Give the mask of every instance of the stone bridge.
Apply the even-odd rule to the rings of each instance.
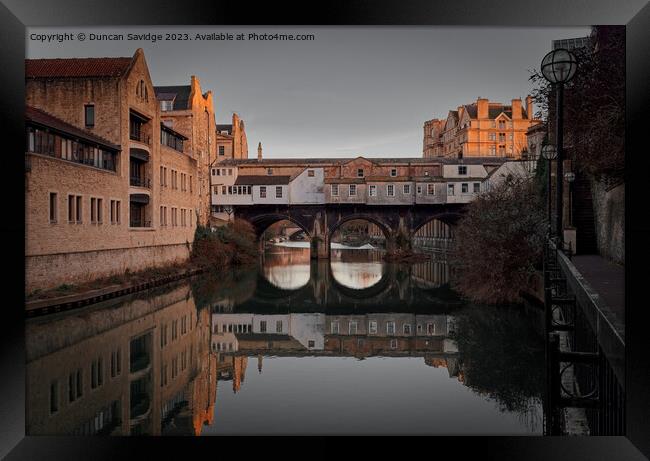
[[[441,204],[395,205],[335,204],[329,205],[320,204],[316,205],[256,205],[234,206],[234,215],[249,222],[254,226],[258,239],[270,225],[282,220],[289,220],[304,230],[311,242],[311,258],[329,259],[330,253],[330,239],[343,223],[354,220],[363,220],[376,224],[382,231],[386,239],[386,249],[388,254],[410,249],[415,233],[423,226],[434,219],[454,227],[463,213],[466,204]]]

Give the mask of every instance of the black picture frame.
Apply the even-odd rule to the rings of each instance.
[[[390,446],[411,449],[415,446],[438,456],[457,456],[465,451],[468,442],[487,459],[640,460],[650,456],[650,415],[648,350],[642,284],[635,284],[633,271],[642,276],[649,246],[650,225],[645,223],[646,171],[650,171],[650,155],[643,155],[646,128],[643,115],[649,106],[647,86],[650,81],[650,7],[645,0],[593,0],[589,2],[558,0],[498,0],[482,2],[468,0],[440,1],[415,0],[398,2],[361,0],[320,2],[307,6],[306,2],[270,2],[259,4],[211,0],[152,0],[124,1],[121,8],[112,0],[2,0],[0,7],[0,52],[2,67],[0,74],[0,112],[5,143],[1,161],[3,210],[0,226],[4,240],[5,273],[1,370],[0,427],[0,455],[12,459],[114,459],[146,456],[153,459],[155,451],[163,455],[173,448],[192,455],[198,447],[215,456],[228,450],[248,455],[251,448],[263,452],[276,442],[252,443],[226,442],[212,438],[117,438],[25,437],[24,284],[24,200],[24,176],[23,171],[25,26],[104,25],[306,25],[351,25],[580,26],[596,24],[626,24],[627,37],[626,170],[626,329],[627,351],[626,360],[627,404],[626,437],[473,437],[399,442],[385,438],[360,444],[368,457]],[[309,442],[331,445],[339,441],[314,440]]]

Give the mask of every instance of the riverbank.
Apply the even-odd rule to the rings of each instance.
[[[48,314],[78,308],[109,299],[148,289],[205,272],[207,267],[189,263],[179,264],[132,273],[93,280],[93,281],[77,285],[62,285],[54,289],[45,291],[37,291],[27,296],[25,306],[26,314],[30,317]]]

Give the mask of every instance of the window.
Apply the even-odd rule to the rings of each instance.
[[[310,169],[309,171],[308,169],[308,177],[314,177],[315,175],[315,171]]]
[[[504,143],[506,138],[505,137],[505,133],[499,133],[499,142]]]
[[[350,184],[349,187],[349,196],[356,196],[356,185],[354,184]]]
[[[388,185],[387,186],[387,195],[390,197],[394,196],[394,185],[390,184]]]
[[[452,196],[454,195],[454,184],[448,184],[448,188],[447,195]]]
[[[356,335],[358,330],[358,322],[355,320],[349,322],[349,334],[352,335]]]
[[[189,192],[192,193],[193,191],[193,178],[191,174],[189,177]]]
[[[488,140],[492,141],[496,141],[496,133],[494,132],[490,132],[488,135]]]
[[[218,153],[220,156],[224,156],[225,154],[225,146],[221,146],[223,145],[219,146],[218,147]]]
[[[492,145],[490,146],[489,147],[489,155],[491,156],[495,156],[496,154],[496,146]]]
[[[267,168],[267,175],[272,175],[273,173],[273,169],[271,168]]]
[[[473,183],[473,191],[475,194],[480,192],[480,183]]]
[[[388,335],[392,335],[395,334],[395,323],[394,321],[390,321],[386,323],[386,331]]]
[[[87,128],[90,127],[94,127],[95,123],[95,116],[94,105],[90,104],[84,106],[84,111],[85,125]]]
[[[283,195],[282,186],[276,186],[276,198],[282,198]]]
[[[390,172],[390,176],[395,177],[397,176],[397,169],[391,169]]]
[[[364,170],[362,169],[357,169],[357,177],[361,177],[360,178],[364,177]]]
[[[403,194],[406,195],[410,195],[411,193],[411,186],[410,184],[407,184],[403,185]]]
[[[376,196],[377,196],[377,192],[376,185],[370,185],[369,188],[369,196],[373,197]]]
[[[233,174],[233,170],[234,169],[231,168],[227,169],[227,174],[228,176],[232,176]]]
[[[97,200],[97,223],[102,225],[103,221],[103,199],[99,198]]]
[[[331,334],[339,334],[339,322],[337,321],[333,321],[331,324]]]
[[[465,165],[459,165],[458,168],[458,175],[467,175],[467,166]]]
[[[171,340],[174,341],[177,339],[178,335],[178,320],[173,320],[172,323]]]
[[[161,111],[169,111],[173,110],[173,100],[165,100],[161,101]]]
[[[102,359],[103,358],[99,357],[91,363],[91,390],[101,386],[103,383],[103,366]]]
[[[110,373],[112,378],[117,376],[121,374],[121,349],[119,348],[112,352],[111,357],[111,371]]]
[[[417,334],[421,334],[422,332],[422,324],[417,324]]]
[[[337,197],[339,196],[339,188],[338,184],[332,184],[331,187],[331,195]]]
[[[308,348],[314,348],[315,346],[315,341],[313,340],[308,340]]]
[[[391,339],[390,344],[390,348],[392,349],[396,349],[397,347],[397,340],[395,339]]]
[[[506,124],[505,120],[499,120],[498,123],[499,125],[499,129],[505,129],[506,125]]]
[[[53,380],[50,385],[50,414],[57,413],[59,406],[59,384],[57,380]]]
[[[57,200],[58,194],[56,193],[50,193],[49,196],[49,217],[50,223],[56,223],[57,221],[58,214],[57,207]]]
[[[260,198],[266,198],[266,186],[260,186]]]
[[[377,332],[377,321],[373,321],[375,320],[369,322],[369,334],[376,334]]]
[[[427,334],[429,335],[433,335],[435,331],[433,323],[427,323]]]
[[[91,223],[95,223],[96,221],[96,200],[95,198],[91,198],[90,200],[91,212]]]
[[[260,321],[260,331],[261,333],[265,333],[266,331],[266,321]]]
[[[405,335],[411,335],[411,325],[409,324],[404,324],[403,327],[403,331]]]
[[[427,184],[427,195],[435,195],[435,184]]]
[[[76,221],[78,224],[82,223],[82,196],[76,196]]]
[[[468,183],[462,183],[461,186],[461,193],[465,194],[468,193],[469,188],[468,187]]]
[[[276,321],[276,333],[282,333],[283,329],[283,325],[282,321],[278,320],[280,321]]]

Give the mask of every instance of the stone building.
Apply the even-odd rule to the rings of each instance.
[[[59,286],[183,261],[188,258],[198,217],[208,220],[209,198],[200,196],[202,190],[209,195],[207,166],[210,156],[210,135],[214,126],[211,95],[201,96],[198,80],[193,79],[187,99],[188,109],[173,110],[163,118],[142,49],[138,49],[132,57],[43,59],[26,60],[26,251],[26,292]],[[206,128],[203,136],[196,116],[188,117],[183,111],[205,111]]]
[[[468,157],[505,157],[519,159],[527,149],[526,133],[530,126],[541,122],[534,118],[532,97],[528,95],[523,108],[521,99],[512,99],[510,106],[479,97],[475,103],[460,106],[455,110],[450,110],[446,120],[435,119],[424,122],[423,153],[424,158],[439,157],[461,158]]]
[[[219,162],[230,159],[248,159],[248,146],[244,121],[240,119],[239,114],[233,113],[231,124],[218,124],[216,127],[216,139],[217,151],[216,162]]]
[[[178,86],[158,86],[154,88],[157,98],[160,103],[161,121],[165,128],[175,129],[187,134],[189,138],[185,147],[196,162],[196,177],[185,178],[185,187],[193,194],[198,194],[198,203],[194,212],[200,224],[206,225],[208,221],[210,202],[210,187],[209,166],[216,159],[217,145],[215,133],[215,122],[214,107],[212,91],[202,92],[199,80],[196,76],[191,76],[190,85]],[[171,152],[167,149],[163,149],[161,153]],[[165,176],[163,171],[160,176]]]

